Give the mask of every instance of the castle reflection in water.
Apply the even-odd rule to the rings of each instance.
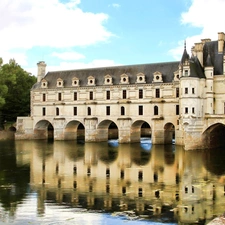
[[[221,158],[216,159],[212,157],[213,152],[193,151],[184,151],[181,147],[173,145],[156,145],[151,146],[145,143],[140,146],[140,143],[124,144],[115,145],[107,143],[92,143],[78,144],[74,142],[31,142],[16,142],[18,152],[22,149],[32,149],[26,157],[20,158],[18,153],[17,159],[17,163],[23,164],[26,160],[30,162],[30,180],[31,188],[38,192],[38,203],[37,207],[40,214],[45,214],[45,202],[53,202],[74,207],[83,207],[87,209],[102,210],[109,212],[116,212],[130,210],[134,210],[136,214],[148,219],[162,218],[181,223],[193,223],[211,220],[215,215],[219,215],[224,212],[225,204],[225,173],[222,166],[215,160],[220,160]]]

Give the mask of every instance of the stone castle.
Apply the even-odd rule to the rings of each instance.
[[[38,63],[38,70],[37,83],[31,88],[31,115],[27,117],[17,117],[17,126],[16,139],[46,139],[50,137],[56,140],[75,140],[81,136],[84,137],[85,142],[99,142],[108,141],[112,132],[120,143],[139,142],[141,137],[150,136],[153,144],[170,144],[174,138],[177,145],[182,145],[186,150],[225,146],[225,138],[223,138],[225,130],[225,34],[221,31],[218,35],[218,40],[202,39],[201,42],[195,44],[191,50],[191,57],[188,53],[185,46],[181,60],[176,62],[168,62],[86,69],[49,72],[45,75],[46,64],[42,61]]]

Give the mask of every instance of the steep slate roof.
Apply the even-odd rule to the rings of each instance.
[[[209,56],[207,55],[210,55],[212,66],[214,66],[214,73],[215,75],[219,75],[223,74],[223,58],[224,52],[222,53],[218,53],[218,41],[209,41],[211,42],[206,42],[203,48],[203,65],[206,66],[207,66],[207,59]]]
[[[199,61],[197,57],[198,56],[192,56],[190,60],[189,59],[190,67],[190,77],[206,78],[205,73],[204,75],[204,70]]]
[[[137,73],[143,73],[146,79],[146,83],[152,83],[153,77],[154,72],[158,71],[162,74],[163,82],[168,83],[172,82],[174,78],[174,72],[178,70],[179,62],[166,62],[162,63],[145,64],[133,65],[121,66],[109,67],[95,68],[87,69],[71,70],[61,71],[49,72],[45,75],[44,79],[48,82],[48,88],[55,88],[57,83],[57,79],[60,78],[64,81],[64,87],[72,87],[72,79],[76,76],[79,80],[79,86],[87,86],[88,78],[89,76],[93,76],[95,78],[95,82],[96,86],[103,85],[105,80],[105,75],[109,74],[112,78],[114,85],[120,84],[120,75],[124,74],[128,75],[129,79],[129,84],[135,84],[137,77]],[[41,83],[36,83],[32,89],[37,89],[41,87]]]

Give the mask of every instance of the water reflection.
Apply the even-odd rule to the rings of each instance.
[[[0,159],[0,209],[3,213],[0,220],[5,222],[7,217],[10,223],[18,221],[18,217],[22,216],[24,221],[25,212],[21,212],[22,205],[30,199],[36,200],[29,207],[36,208],[30,217],[37,223],[50,220],[56,220],[56,216],[49,216],[49,210],[54,214],[60,213],[61,219],[68,222],[68,213],[72,213],[70,222],[74,224],[75,216],[83,214],[87,219],[90,213],[107,221],[113,219],[120,224],[120,220],[129,219],[140,225],[143,221],[154,221],[166,223],[179,223],[187,224],[200,223],[205,224],[215,216],[224,213],[225,203],[225,163],[225,149],[216,149],[209,151],[184,151],[181,147],[173,145],[151,145],[146,147],[148,143],[117,144],[99,143],[92,143],[78,144],[74,142],[18,141],[16,142],[1,142]],[[82,216],[78,219],[82,221]]]

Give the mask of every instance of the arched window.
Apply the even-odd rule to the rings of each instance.
[[[59,113],[59,108],[57,106],[56,110],[56,114],[58,117]]]
[[[158,106],[154,106],[154,115],[158,115]]]
[[[121,109],[121,115],[125,115],[125,107],[122,106]]]
[[[91,108],[89,107],[88,106],[87,111],[88,115],[91,115]]]

